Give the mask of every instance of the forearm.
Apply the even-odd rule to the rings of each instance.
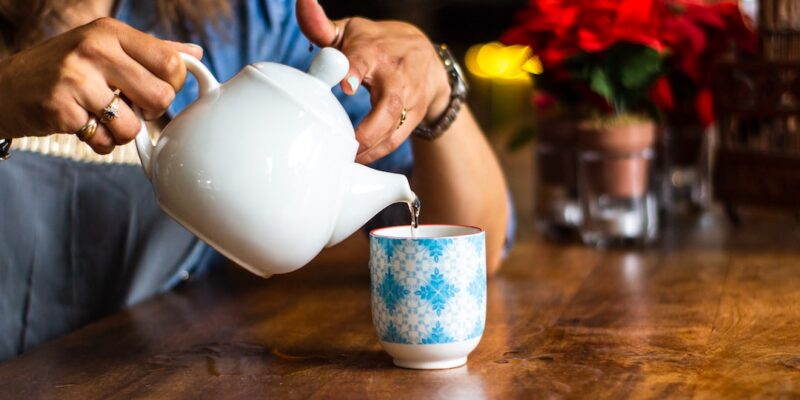
[[[498,269],[505,239],[509,215],[506,182],[497,159],[470,111],[465,107],[444,135],[433,141],[413,139],[415,163],[412,179],[412,187],[422,201],[421,223],[452,223],[482,227],[486,232],[487,268],[490,274]]]

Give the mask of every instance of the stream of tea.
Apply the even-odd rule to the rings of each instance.
[[[418,197],[415,194],[415,199],[411,202],[408,203],[409,210],[411,215],[411,235],[413,239],[417,237],[419,222],[419,216],[421,207],[421,203]]]

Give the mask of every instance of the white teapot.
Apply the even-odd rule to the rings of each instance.
[[[266,62],[249,65],[226,83],[220,84],[203,64],[190,56],[181,54],[187,68],[199,81],[199,97],[164,128],[158,141],[154,146],[144,123],[135,141],[145,173],[151,180],[160,206],[166,213],[207,243],[240,265],[261,276],[293,271],[305,265],[325,247],[336,244],[349,236],[381,210],[392,203],[413,201],[415,197],[405,176],[374,170],[354,162],[358,146],[351,121],[330,89],[343,79],[349,68],[347,58],[334,48],[323,48],[313,62],[308,74],[288,66]]]

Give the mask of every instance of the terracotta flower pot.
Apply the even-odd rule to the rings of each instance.
[[[590,180],[595,191],[608,195],[618,197],[640,197],[647,191],[650,166],[650,160],[646,157],[636,156],[653,148],[656,137],[656,125],[650,120],[636,120],[601,125],[586,123],[580,125],[578,131],[578,139],[583,159],[595,157],[591,167],[585,169],[586,179]]]

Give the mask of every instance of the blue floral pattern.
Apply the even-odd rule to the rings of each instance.
[[[395,343],[409,344],[407,339],[402,335],[399,332],[394,324],[390,322],[385,333],[380,339],[387,342]]]
[[[379,237],[371,236],[371,255],[370,262],[373,323],[382,342],[431,345],[453,343],[479,338],[484,330],[486,303],[485,235],[481,234],[442,238],[424,238],[414,239]]]
[[[428,337],[427,337],[422,340],[422,344],[433,344],[450,343],[454,341],[454,339],[446,334],[443,327],[439,321],[437,321],[431,332]]]
[[[424,239],[419,242],[425,247],[426,247],[431,258],[433,258],[435,262],[438,262],[440,258],[443,254],[445,249],[452,241],[452,239]]]
[[[389,268],[383,281],[378,289],[381,297],[390,315],[394,313],[398,302],[402,300],[405,296],[409,294],[409,290],[396,281],[392,272],[391,268]]]
[[[482,303],[485,301],[486,287],[486,278],[484,272],[479,269],[475,272],[473,280],[469,283],[469,292],[478,303]]]
[[[433,274],[431,275],[427,285],[421,287],[414,293],[421,298],[430,302],[432,307],[438,316],[440,315],[449,299],[454,297],[458,291],[458,288],[446,281],[444,277],[440,272],[438,268],[435,268]]]
[[[484,328],[484,320],[481,318],[476,321],[476,322],[473,328],[473,329],[468,336],[468,338],[472,338],[479,337],[483,334]]]
[[[484,238],[478,235],[473,235],[475,236],[468,236],[467,240],[471,246],[478,247],[484,246],[483,245]]]
[[[376,238],[378,244],[383,250],[386,256],[388,261],[391,261],[394,254],[395,246],[394,240],[387,238]]]

